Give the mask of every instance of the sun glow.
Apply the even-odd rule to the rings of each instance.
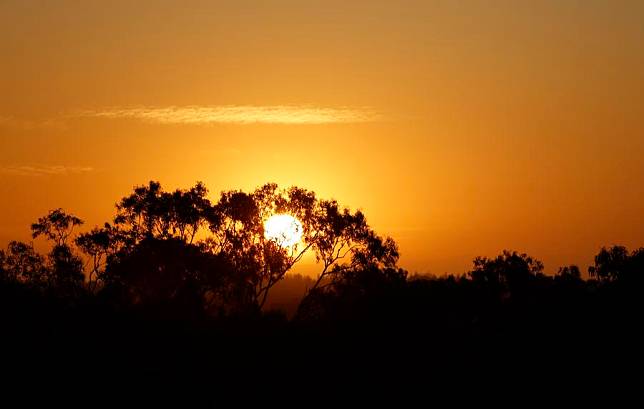
[[[295,245],[301,241],[303,230],[301,222],[291,215],[285,214],[276,214],[267,219],[264,224],[264,232],[266,239],[275,241],[279,245],[283,247],[290,247]]]

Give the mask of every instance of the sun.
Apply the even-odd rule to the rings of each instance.
[[[285,214],[275,214],[267,219],[264,224],[264,233],[266,239],[275,241],[279,245],[282,247],[289,247],[293,246],[301,241],[303,230],[301,222],[291,215]]]

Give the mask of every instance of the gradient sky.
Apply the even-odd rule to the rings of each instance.
[[[570,262],[586,267],[602,245],[621,244],[631,247],[644,245],[644,4],[640,1],[302,1],[0,1],[0,245],[13,238],[28,239],[28,225],[51,208],[62,207],[85,219],[90,227],[112,218],[115,202],[134,186],[155,178],[169,189],[205,182],[215,200],[221,190],[250,189],[267,182],[306,187],[353,208],[362,208],[376,231],[393,236],[401,244],[401,266],[415,272],[465,272],[476,255],[494,255],[506,248],[524,251],[543,260],[549,273]]]

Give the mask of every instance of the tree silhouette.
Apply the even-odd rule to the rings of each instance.
[[[575,265],[571,265],[569,266],[561,267],[558,271],[555,276],[555,280],[560,281],[564,283],[579,283],[582,281],[581,274],[579,267]]]
[[[353,254],[369,234],[369,229],[363,214],[359,211],[352,215],[348,209],[340,210],[336,201],[321,201],[318,205],[317,217],[313,220],[316,232],[314,239],[314,246],[317,261],[322,263],[323,267],[312,289],[318,288],[323,279],[330,275],[338,276],[341,272],[349,269],[355,260],[351,259],[348,263],[341,265],[335,264]]]
[[[352,322],[368,322],[388,314],[393,308],[391,301],[397,293],[405,290],[407,275],[406,270],[388,267],[382,268],[372,264],[343,270],[343,274],[335,276],[333,280],[324,286],[319,286],[309,290],[300,304],[296,314],[296,319],[307,322],[314,322],[319,321],[335,323]]]
[[[227,286],[231,279],[232,271],[225,259],[217,255],[203,251],[199,246],[185,242],[178,238],[161,239],[149,238],[142,241],[136,245],[136,249],[115,259],[109,264],[105,273],[107,290],[112,291],[117,290],[126,302],[155,308],[175,314],[197,317],[203,314],[208,307],[226,304]]]
[[[2,281],[9,282],[18,282],[25,283],[29,285],[39,287],[45,283],[48,274],[44,258],[35,251],[32,245],[21,242],[13,241],[8,244],[6,252],[0,250],[0,273],[2,273]]]
[[[57,246],[61,246],[65,245],[68,238],[73,232],[74,228],[83,224],[83,221],[77,217],[66,213],[61,208],[50,211],[46,216],[39,218],[37,222],[31,225],[32,235],[34,239],[42,235],[53,242]]]
[[[55,245],[52,249],[48,256],[50,266],[50,271],[48,277],[48,285],[54,288],[58,294],[68,296],[82,290],[84,278],[83,269],[83,262],[80,257],[74,254],[70,246],[66,245]]]
[[[339,277],[343,272],[359,266],[376,265],[395,266],[398,256],[398,251],[394,241],[389,238],[383,240],[370,229],[362,212],[351,213],[348,209],[339,210],[338,202],[318,200],[313,192],[297,187],[281,190],[274,184],[267,184],[249,194],[238,191],[224,192],[208,217],[213,238],[208,240],[209,248],[215,253],[222,252],[232,261],[247,279],[254,302],[263,307],[270,290],[310,250],[314,251],[318,262],[322,262],[323,268],[312,288],[316,288],[328,277]],[[302,242],[288,247],[283,247],[277,241],[265,239],[264,222],[270,215],[289,213],[301,222],[303,231]]]
[[[189,243],[193,242],[199,230],[205,222],[205,217],[211,208],[211,203],[206,197],[208,192],[205,186],[199,181],[195,186],[186,191],[176,189],[166,200],[170,201],[169,210],[169,222],[172,232],[172,236],[177,235],[182,240]]]
[[[37,222],[31,225],[33,239],[42,236],[53,242],[53,246],[48,256],[48,267],[45,271],[47,272],[45,282],[50,289],[54,289],[60,295],[70,296],[81,290],[84,281],[83,262],[73,251],[67,243],[67,239],[71,236],[75,227],[83,224],[82,220],[72,214],[68,214],[59,208],[51,211],[45,216],[39,218]]]
[[[310,208],[314,203],[314,196],[307,196],[305,191],[295,188],[281,192],[275,184],[266,184],[249,194],[238,191],[223,192],[219,201],[212,209],[208,218],[210,230],[213,235],[207,242],[208,247],[212,252],[225,255],[233,264],[248,287],[247,293],[251,300],[261,308],[265,303],[270,290],[303,256],[313,243],[308,243]],[[301,217],[304,230],[304,244],[297,243],[289,247],[282,247],[277,241],[266,239],[264,231],[264,222],[270,215],[288,212],[293,215]]]
[[[284,209],[291,214],[295,215],[302,222],[304,231],[303,238],[305,245],[304,252],[310,248],[314,251],[317,262],[322,264],[322,268],[311,290],[318,288],[327,279],[331,280],[340,279],[343,272],[356,268],[360,266],[365,267],[373,264],[394,267],[398,259],[398,249],[392,238],[381,239],[368,225],[364,215],[360,210],[353,213],[347,208],[341,209],[335,200],[318,200],[313,192],[309,192],[303,189],[293,187],[287,191],[288,200],[284,204]]]
[[[177,190],[173,192],[164,192],[160,183],[152,180],[147,186],[137,186],[132,194],[121,199],[117,205],[117,214],[114,220],[116,226],[128,233],[131,241],[135,243],[145,238],[165,238],[176,237],[191,244],[206,219],[206,215],[211,209],[210,201],[206,198],[207,190],[203,184],[199,182],[193,187],[187,190]]]
[[[108,263],[116,257],[126,241],[126,239],[120,230],[106,222],[103,228],[94,227],[91,231],[78,235],[74,242],[79,249],[89,257],[88,285],[89,291],[94,291],[99,281],[105,281],[106,278],[104,274]]]
[[[644,248],[639,248],[631,253],[623,246],[615,246],[608,248],[602,247],[600,251],[594,258],[594,266],[590,266],[588,270],[591,277],[595,278],[604,285],[613,283],[628,284],[640,284],[644,279]]]
[[[485,257],[478,257],[473,260],[474,268],[468,274],[474,283],[509,295],[513,293],[521,292],[530,286],[535,280],[543,276],[543,263],[525,254],[521,254],[513,251],[504,250],[500,255],[493,259]]]
[[[298,187],[282,189],[270,182],[249,193],[235,190],[222,192],[216,202],[209,201],[206,188],[201,182],[186,190],[164,191],[159,182],[151,181],[147,185],[139,186],[117,203],[114,221],[73,236],[76,227],[82,225],[81,219],[60,209],[52,210],[32,225],[33,238],[43,236],[54,244],[47,255],[39,255],[29,243],[11,242],[0,254],[0,281],[14,283],[69,298],[84,293],[83,289],[115,305],[146,308],[164,314],[186,317],[219,316],[248,312],[257,315],[264,306],[271,290],[308,252],[312,252],[320,266],[320,271],[309,286],[297,311],[297,318],[325,316],[338,321],[344,316],[359,319],[375,314],[417,316],[415,309],[427,312],[424,297],[431,295],[433,304],[440,307],[450,305],[461,326],[508,314],[523,318],[536,313],[538,303],[554,308],[555,304],[571,309],[564,299],[586,302],[595,282],[584,280],[577,266],[564,266],[553,276],[545,276],[542,262],[525,254],[506,250],[494,258],[476,257],[471,270],[460,277],[407,280],[407,272],[397,267],[399,252],[394,239],[380,236],[370,227],[363,212],[343,208],[334,200],[319,199],[314,192]],[[644,248],[629,252],[625,247],[615,246],[601,249],[589,271],[599,289],[614,287],[617,295],[639,286],[644,275]],[[264,229],[265,220],[275,214],[287,214],[297,218],[302,224],[302,241],[291,246],[283,246],[279,239],[267,238]],[[85,262],[76,254],[78,250],[84,254]]]
[[[141,257],[160,247],[159,240],[179,241],[189,246],[195,242],[202,227],[209,226],[191,251],[176,244],[167,247],[181,255],[184,250],[193,256],[196,250],[226,260],[226,269],[236,271],[225,282],[214,280],[227,289],[217,292],[211,286],[202,294],[212,302],[236,299],[238,305],[262,307],[265,303],[270,290],[310,250],[315,252],[317,260],[324,265],[313,288],[321,284],[327,278],[338,279],[343,272],[360,267],[375,266],[394,267],[399,256],[394,240],[380,238],[370,229],[362,212],[351,213],[348,209],[340,210],[336,201],[317,200],[315,193],[298,187],[280,189],[274,184],[267,184],[250,193],[235,191],[223,192],[217,203],[213,204],[206,198],[207,190],[201,182],[189,189],[165,192],[159,182],[151,181],[146,185],[136,186],[131,194],[117,202],[113,226],[109,223],[78,235],[73,243],[86,255],[87,288],[93,292],[100,286],[135,285],[136,273],[125,273],[125,268],[145,270]],[[80,280],[79,259],[67,243],[75,227],[82,224],[82,220],[57,208],[32,225],[33,237],[44,236],[54,242],[54,247],[47,259],[50,270],[49,281],[69,284]],[[302,223],[302,242],[284,247],[277,239],[267,239],[264,230],[264,222],[274,214],[290,214]],[[150,273],[145,280],[154,280],[156,276]],[[142,299],[154,299],[153,295]]]

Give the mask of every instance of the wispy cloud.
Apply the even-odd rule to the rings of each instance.
[[[47,130],[56,129],[60,130],[67,128],[63,118],[35,119],[27,119],[0,115],[0,128],[3,128],[15,131],[30,131],[42,129],[49,129]]]
[[[344,123],[359,123],[372,122],[381,119],[381,115],[372,109],[364,107],[360,108],[345,107],[337,108],[286,105],[268,106],[250,106],[225,105],[221,106],[188,106],[116,108],[92,111],[82,111],[80,116],[117,119],[121,118],[136,119],[154,123],[171,124],[213,124],[217,123],[232,124],[251,124],[255,123],[278,124],[321,124]]]
[[[91,167],[55,165],[9,165],[9,166],[0,166],[0,174],[19,176],[28,176],[32,177],[47,176],[61,176],[73,174],[79,174],[91,172],[95,169]]]

